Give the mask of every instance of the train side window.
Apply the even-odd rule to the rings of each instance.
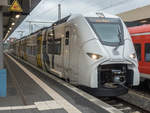
[[[26,49],[26,53],[29,55],[33,54],[32,53],[32,47],[31,46],[27,46]]]
[[[61,53],[61,39],[55,39],[55,47],[54,54],[60,55]]]
[[[60,55],[61,53],[61,39],[56,39],[52,40],[48,40],[48,52],[49,54],[53,54]]]
[[[53,54],[54,52],[53,53],[54,49],[54,46],[53,39],[48,39],[48,52],[49,54]]]
[[[137,56],[138,61],[141,61],[141,44],[134,44],[135,49]]]
[[[146,43],[145,46],[145,60],[146,62],[150,62],[150,43]]]
[[[66,31],[66,34],[65,45],[69,45],[69,31]]]
[[[36,46],[32,46],[32,55],[34,55],[34,57],[37,53],[37,47]]]

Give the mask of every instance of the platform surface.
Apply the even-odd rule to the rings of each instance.
[[[7,97],[3,98],[0,98],[0,113],[108,113],[108,111],[102,108],[101,108],[78,94],[58,83],[52,79],[44,75],[38,71],[30,67],[25,64],[23,65],[28,71],[32,72],[32,74],[28,72],[23,72],[26,70],[23,70],[13,61],[7,56],[5,56],[5,65],[8,71],[7,80]]]

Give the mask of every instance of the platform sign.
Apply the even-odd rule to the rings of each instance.
[[[23,12],[23,11],[18,1],[19,0],[14,0],[12,4],[9,9],[10,11],[17,12]]]

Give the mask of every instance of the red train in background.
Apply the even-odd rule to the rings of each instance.
[[[147,84],[150,89],[150,24],[146,24],[146,25],[131,27],[128,28],[129,32],[131,35],[135,48],[139,64],[139,70],[141,74],[141,80],[144,80]]]

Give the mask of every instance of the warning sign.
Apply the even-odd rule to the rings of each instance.
[[[9,9],[10,11],[17,12],[23,12],[23,11],[18,1],[19,0],[14,0],[12,4]]]

